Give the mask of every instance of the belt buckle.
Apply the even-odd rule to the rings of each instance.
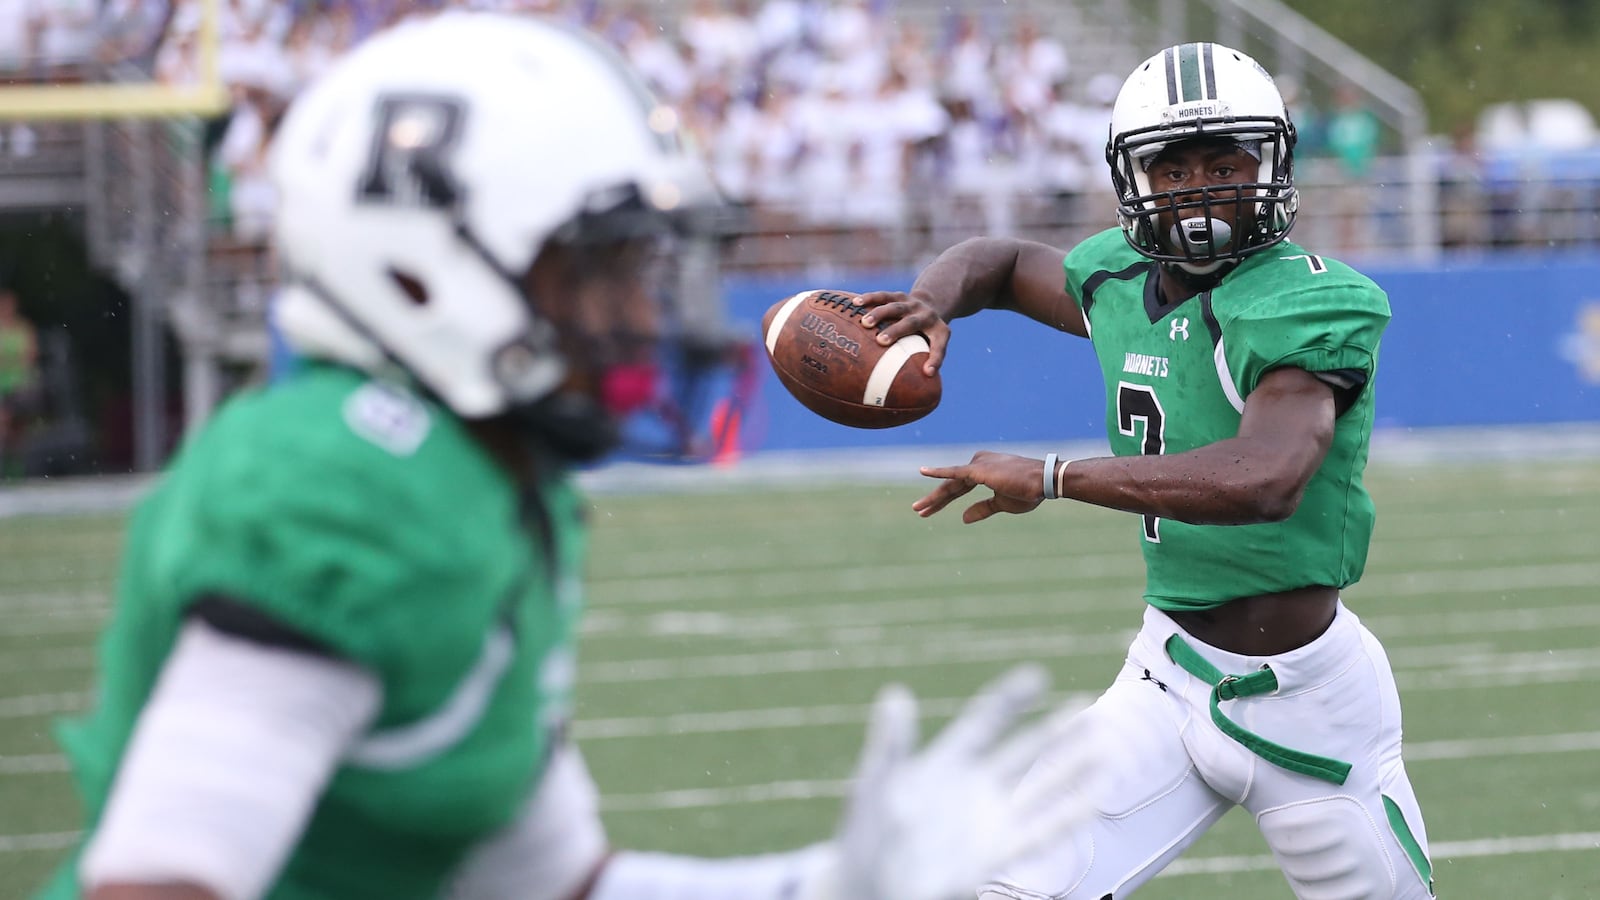
[[[1223,677],[1215,687],[1219,700],[1235,699],[1237,695],[1234,685],[1241,680],[1239,676],[1230,674]]]

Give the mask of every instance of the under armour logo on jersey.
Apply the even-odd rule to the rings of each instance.
[[[1185,317],[1180,319],[1174,319],[1171,323],[1169,336],[1171,340],[1176,341],[1181,333],[1183,341],[1189,340],[1189,319]]]

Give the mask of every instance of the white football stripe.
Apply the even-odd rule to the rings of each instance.
[[[1226,398],[1236,411],[1242,414],[1244,410],[1244,400],[1240,395],[1233,379],[1226,357],[1223,340],[1219,340],[1214,350],[1214,360],[1221,387]]]
[[[765,341],[769,354],[774,353],[778,335],[783,331],[785,324],[796,308],[817,291],[805,291],[795,295],[788,300],[774,317],[765,336]]]
[[[868,405],[881,407],[885,405],[886,396],[896,377],[909,358],[915,354],[929,352],[930,347],[925,337],[919,334],[905,336],[886,349],[884,353],[875,366],[868,380],[863,396],[863,402]]]

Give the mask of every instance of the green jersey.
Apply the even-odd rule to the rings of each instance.
[[[1178,304],[1163,306],[1157,290],[1157,264],[1133,251],[1116,228],[1079,243],[1064,259],[1067,288],[1080,304],[1105,381],[1107,434],[1115,455],[1181,453],[1237,435],[1245,400],[1272,368],[1295,367],[1364,386],[1353,405],[1338,418],[1332,444],[1293,515],[1284,522],[1238,526],[1204,526],[1144,516],[1142,541],[1147,570],[1146,601],[1165,610],[1206,609],[1234,598],[1316,585],[1348,586],[1363,574],[1375,509],[1362,483],[1373,421],[1373,379],[1380,337],[1391,315],[1385,293],[1370,280],[1345,265],[1286,242],[1247,257],[1212,290]]]
[[[439,896],[451,873],[476,844],[509,824],[537,784],[553,739],[569,716],[585,534],[579,494],[560,476],[527,497],[453,416],[404,390],[344,369],[315,365],[274,387],[235,398],[189,443],[131,520],[113,621],[102,640],[97,706],[87,718],[63,725],[61,736],[93,829],[134,724],[192,603],[211,596],[241,602],[372,673],[383,685],[378,720],[341,763],[268,897],[276,899],[341,897],[429,898]],[[70,863],[43,895],[51,900],[79,895]]]

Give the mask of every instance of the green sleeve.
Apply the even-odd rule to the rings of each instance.
[[[1223,325],[1223,343],[1229,370],[1233,374],[1241,397],[1247,397],[1267,372],[1281,367],[1296,367],[1312,372],[1356,370],[1371,378],[1375,372],[1379,343],[1390,316],[1386,300],[1376,287],[1338,285],[1270,296],[1248,307]]]
[[[451,597],[459,576],[444,551],[429,539],[428,516],[389,467],[363,469],[313,453],[298,456],[287,446],[281,455],[259,452],[213,454],[201,478],[190,478],[163,526],[164,540],[152,542],[156,569],[171,588],[166,594],[182,607],[211,594],[250,604],[288,628],[381,675],[402,671],[417,661],[419,638],[429,633],[428,615],[441,610],[427,598]]]
[[[1084,284],[1096,273],[1105,270],[1115,271],[1135,262],[1143,261],[1129,249],[1120,229],[1113,228],[1102,231],[1078,243],[1064,256],[1063,263],[1066,290],[1081,311]]]

